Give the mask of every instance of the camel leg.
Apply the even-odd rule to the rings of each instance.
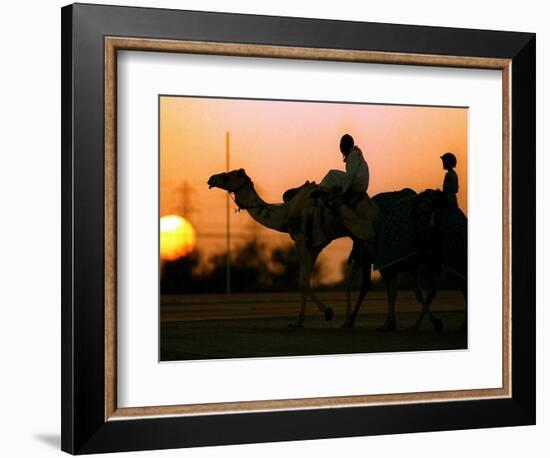
[[[425,316],[427,310],[425,304],[425,302],[423,296],[422,291],[417,280],[416,275],[414,280],[415,286],[415,295],[416,299],[419,303],[421,306],[421,311],[415,323],[412,327],[411,329],[413,330],[417,330],[420,326]]]
[[[332,308],[325,305],[316,295],[311,288],[310,281],[311,274],[316,261],[320,251],[316,250],[311,251],[306,249],[306,270],[304,280],[303,278],[304,283],[303,287],[306,292],[306,294],[310,296],[321,312],[324,312],[325,320],[328,321],[332,320],[334,314]]]
[[[303,327],[303,323],[305,318],[305,314],[307,299],[308,294],[303,285],[303,278],[305,274],[301,272],[305,269],[300,268],[300,275],[301,297],[301,301],[300,310],[297,322],[295,324],[291,324],[290,327],[295,327],[299,328]]]
[[[361,305],[366,295],[371,287],[371,261],[364,263],[362,270],[362,278],[361,285],[358,297],[352,314],[349,323],[349,327],[353,327],[359,311]]]
[[[306,305],[308,296],[311,297],[318,307],[324,314],[326,320],[329,321],[333,318],[333,312],[332,308],[325,306],[317,297],[310,287],[310,278],[313,267],[320,252],[317,250],[311,250],[306,248],[304,240],[301,238],[296,241],[296,247],[300,264],[300,287],[302,294],[300,311],[296,327],[303,327],[303,323],[305,316]]]
[[[385,322],[383,327],[377,329],[383,331],[393,331],[397,329],[396,321],[395,308],[395,304],[397,297],[397,274],[392,272],[381,272],[383,277],[386,282],[387,287],[388,309],[388,314]]]
[[[357,270],[356,248],[360,245],[357,245],[358,242],[354,240],[353,243],[353,247],[349,255],[345,274],[346,292],[346,306],[345,321],[343,327],[347,327],[347,323],[349,322],[351,314],[351,295],[353,284]]]
[[[467,320],[468,310],[468,301],[467,282],[464,280],[462,284],[461,291],[463,295],[465,303],[465,305],[464,320],[462,324],[461,329],[462,333],[467,331],[467,324],[468,318]]]
[[[417,300],[421,305],[421,311],[419,316],[412,329],[417,330],[420,326],[427,313],[429,319],[433,326],[436,332],[441,332],[443,328],[443,322],[432,313],[429,308],[436,296],[435,285],[435,278],[430,274],[427,294],[425,300],[424,298],[419,283],[417,273],[414,274],[415,294]]]
[[[307,290],[309,295],[314,302],[318,307],[320,311],[324,313],[325,319],[327,321],[333,320],[332,319],[334,315],[333,309],[331,307],[327,306],[321,301],[318,298],[311,288],[310,285],[307,285]]]
[[[425,304],[425,308],[427,312],[429,319],[431,323],[434,328],[435,332],[440,333],[443,331],[443,321],[439,318],[438,318],[431,312],[430,307],[431,304],[436,297],[435,280],[434,276],[430,275],[429,285],[429,289],[426,297]]]
[[[345,322],[348,322],[351,314],[351,293],[353,281],[354,274],[356,270],[355,268],[355,260],[351,259],[347,266],[346,273],[346,309]]]
[[[303,323],[305,318],[305,312],[307,300],[306,278],[309,279],[309,263],[307,257],[307,252],[303,238],[301,237],[295,240],[296,249],[299,263],[299,282],[301,293],[301,301],[300,310],[297,322],[288,326],[300,328],[303,327]]]
[[[356,261],[353,258],[348,265],[346,272],[346,313],[344,322],[343,327],[352,327],[353,325],[351,318],[351,292],[354,280],[355,279],[360,267]]]

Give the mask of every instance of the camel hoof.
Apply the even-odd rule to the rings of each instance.
[[[436,333],[442,333],[444,326],[442,319],[436,318],[433,321],[433,326]]]
[[[344,322],[341,327],[344,328],[353,328],[354,326],[354,325],[353,321],[348,321],[348,320]]]
[[[289,328],[293,329],[304,328],[303,323],[290,323],[288,326]]]
[[[332,308],[331,307],[327,307],[324,311],[325,319],[326,321],[330,321],[333,319],[334,313]]]
[[[444,324],[442,320],[438,318],[434,318],[432,322],[434,329],[435,332],[438,333],[442,333],[444,326]]]
[[[377,328],[377,331],[397,331],[396,321],[395,318],[388,318],[382,327]]]

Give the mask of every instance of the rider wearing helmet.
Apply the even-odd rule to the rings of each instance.
[[[458,177],[454,169],[457,164],[457,160],[454,154],[450,152],[447,152],[441,156],[441,158],[443,165],[443,169],[447,170],[444,179],[442,192],[443,192],[444,201],[449,205],[457,205],[457,193],[459,188]]]
[[[374,224],[379,217],[379,209],[367,194],[369,183],[369,168],[361,150],[355,143],[352,135],[346,134],[340,138],[340,148],[345,166],[345,171],[337,170],[329,170],[319,185],[317,190],[310,193],[310,198],[323,197],[326,205],[336,209],[345,226],[356,239],[364,242],[364,246],[372,255],[374,251],[374,243],[375,239]]]
[[[355,144],[354,140],[350,134],[344,134],[340,141],[340,152],[342,153],[346,171],[334,170],[330,170],[325,176],[319,185],[321,192],[330,190],[334,188],[338,188],[344,193],[350,192],[363,193],[367,191],[369,183],[369,169],[362,152]]]

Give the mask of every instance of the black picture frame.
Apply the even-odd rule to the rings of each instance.
[[[62,450],[75,454],[342,437],[535,424],[535,248],[535,34],[526,33],[278,17],[80,4],[62,7],[62,277]],[[512,236],[511,241],[512,315],[512,397],[504,399],[490,399],[263,412],[105,420],[104,227],[104,36],[128,37],[373,51],[384,52],[511,59],[511,141],[512,173],[511,178]]]

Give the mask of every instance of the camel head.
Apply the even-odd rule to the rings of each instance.
[[[209,178],[208,183],[209,188],[216,187],[225,190],[229,192],[236,192],[238,191],[247,185],[251,184],[251,179],[247,175],[243,168],[213,175]]]

